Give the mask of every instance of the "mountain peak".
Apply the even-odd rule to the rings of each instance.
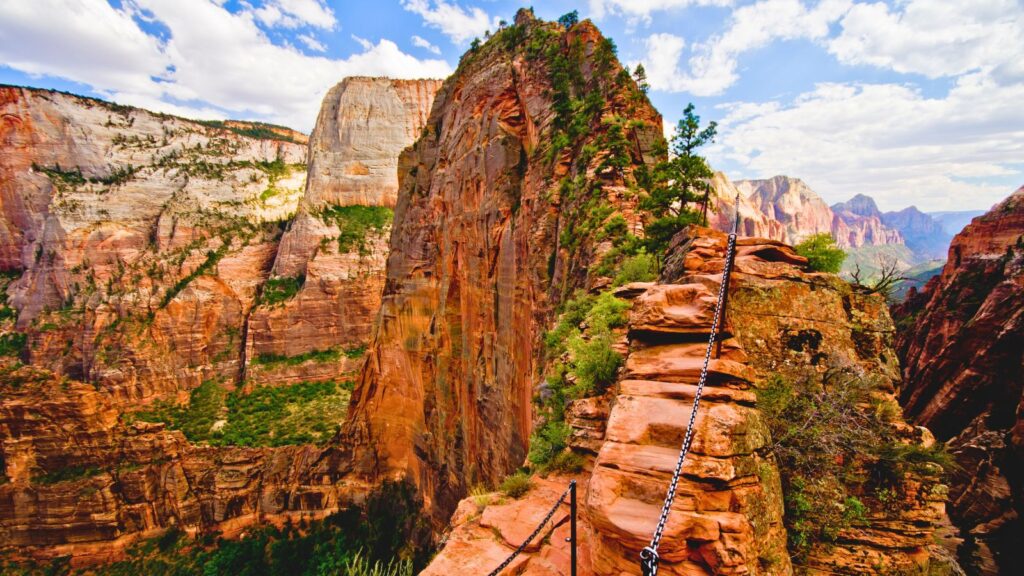
[[[858,216],[871,217],[881,217],[881,213],[874,199],[864,194],[857,194],[846,202],[837,203],[831,207],[835,212],[848,212]]]

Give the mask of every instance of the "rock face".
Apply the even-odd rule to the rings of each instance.
[[[763,238],[740,239],[721,354],[711,361],[691,452],[687,460],[660,550],[660,574],[793,574],[783,523],[783,494],[771,440],[757,398],[767,378],[835,357],[854,364],[888,386],[879,398],[895,406],[894,385],[900,375],[888,342],[894,329],[880,298],[854,294],[849,285],[833,276],[803,272],[805,261],[786,245]],[[629,284],[615,293],[632,301],[626,334],[624,367],[606,397],[576,401],[569,410],[576,452],[588,456],[584,472],[571,477],[534,478],[534,487],[519,500],[495,494],[479,495],[462,501],[452,519],[448,542],[424,573],[439,576],[465,564],[482,573],[492,570],[529,534],[573,478],[579,483],[582,504],[579,514],[579,574],[638,574],[639,552],[651,539],[682,439],[700,370],[724,262],[726,238],[710,230],[695,228],[678,237],[660,284]],[[844,531],[834,545],[815,548],[796,572],[819,574],[927,573],[931,565],[933,534],[942,514],[942,493],[931,493],[932,483],[911,482],[905,508],[871,511],[867,523]],[[569,574],[566,548],[567,511],[561,506],[531,546],[503,574]],[[897,420],[894,425],[910,438],[921,432]]]
[[[391,214],[398,191],[398,155],[420,135],[441,80],[400,80],[356,77],[343,80],[327,93],[310,144],[309,182],[297,214],[282,238],[271,273],[272,277],[301,284],[295,296],[279,304],[256,311],[248,323],[246,357],[253,358],[270,355],[290,357],[340,347],[347,351],[346,361],[329,363],[309,361],[297,365],[253,366],[246,375],[256,381],[296,381],[339,377],[358,369],[361,353],[369,342],[383,287]],[[368,216],[376,219],[368,227],[364,221]],[[353,232],[361,236],[356,242],[350,241]]]
[[[5,464],[5,482],[0,485],[0,543],[41,560],[70,554],[75,567],[119,558],[137,539],[155,536],[171,524],[193,533],[221,532],[232,538],[252,523],[321,518],[336,508],[345,486],[331,483],[328,471],[317,467],[322,450],[310,445],[279,448],[204,448],[190,444],[179,431],[168,431],[161,425],[139,423],[127,425],[118,419],[122,409],[115,398],[86,384],[63,381],[33,367],[14,367],[3,360],[4,380],[0,410],[0,462]]]
[[[133,541],[173,524],[191,531],[236,533],[252,523],[293,514],[323,515],[335,509],[347,483],[339,483],[332,450],[312,446],[277,448],[218,448],[190,445],[182,434],[153,424],[125,424],[129,413],[153,401],[183,401],[200,383],[214,381],[226,389],[344,378],[357,370],[379,306],[398,153],[418,135],[438,82],[350,79],[331,91],[310,146],[316,180],[305,186],[306,137],[279,127],[239,122],[201,123],[61,93],[10,87],[0,87],[0,266],[3,270],[0,324],[0,474],[0,541],[42,556],[73,554],[77,564],[114,557]],[[348,200],[370,205],[339,206]]]
[[[1020,464],[1024,455],[1024,301],[1024,187],[984,215],[976,218],[951,243],[948,261],[940,274],[893,312],[903,328],[897,341],[906,383],[901,395],[907,416],[932,430],[940,440],[947,442],[963,469],[954,475],[951,490],[950,515],[968,541],[961,549],[961,560],[980,574],[1005,573],[1022,562],[1020,546],[1021,515],[1024,511],[1024,472]]]
[[[800,180],[783,176],[778,176],[765,180],[740,180],[736,184],[764,214],[782,223],[785,229],[784,241],[795,244],[808,236],[819,233],[830,233],[841,248],[856,248],[867,245],[902,244],[903,240],[899,232],[885,227],[881,221],[881,214],[871,199],[861,194],[847,203],[838,204],[829,208],[822,199]]]
[[[592,240],[606,217],[623,213],[628,225],[636,220],[624,181],[638,164],[655,160],[652,151],[660,137],[661,118],[631,80],[622,81],[610,46],[590,22],[582,22],[567,31],[560,25],[534,20],[529,11],[521,10],[515,23],[463,58],[458,71],[444,83],[436,98],[424,135],[400,157],[400,189],[379,323],[355,396],[343,443],[352,446],[354,472],[375,478],[406,474],[420,487],[428,508],[441,526],[471,485],[494,484],[523,462],[531,429],[531,392],[539,371],[540,338],[555,305],[566,295],[589,284],[588,268],[611,246]],[[626,124],[633,123],[622,132],[623,168],[610,168],[604,162],[610,127]],[[589,93],[588,111],[573,119],[558,112],[569,98],[583,99]],[[587,231],[587,208],[609,206],[610,210]],[[554,85],[552,66],[566,65],[571,84]],[[579,122],[590,117],[576,139],[568,137],[569,124]],[[584,144],[593,144],[599,152],[582,159]]]
[[[782,221],[776,219],[773,213],[762,212],[762,208],[750,195],[750,190],[741,190],[721,172],[716,172],[711,181],[714,198],[713,210],[709,213],[709,227],[722,231],[731,232],[738,198],[740,222],[738,232],[741,236],[764,238],[783,241],[789,237],[788,229]]]

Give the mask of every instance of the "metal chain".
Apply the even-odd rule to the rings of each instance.
[[[553,506],[542,521],[537,527],[517,549],[500,565],[487,575],[490,576],[496,576],[514,560],[529,544],[541,531],[551,518],[560,505],[564,502],[566,498],[575,485],[574,479]]]
[[[678,458],[666,496],[658,523],[650,544],[641,551],[640,556],[641,569],[644,576],[656,576],[658,571],[658,549],[675,496],[684,461],[690,450],[696,418],[702,394],[706,381],[711,354],[717,338],[719,320],[721,316],[723,303],[728,284],[735,247],[739,216],[739,200],[737,196],[737,211],[732,233],[729,235],[724,268],[709,339],[704,360],[697,387],[687,428]]]

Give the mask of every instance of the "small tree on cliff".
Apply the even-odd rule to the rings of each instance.
[[[812,271],[821,272],[838,273],[846,256],[845,252],[836,245],[835,241],[829,233],[818,233],[807,238],[795,246],[796,253],[808,259],[808,266]]]
[[[650,88],[647,78],[645,69],[642,64],[638,63],[633,75],[635,81],[641,91],[646,95]]]
[[[579,19],[578,10],[574,10],[570,12],[565,14],[558,19],[558,23],[566,29],[568,29],[578,23]]]
[[[705,159],[697,153],[699,148],[713,141],[717,131],[717,123],[713,122],[702,128],[699,116],[694,113],[695,108],[692,103],[687,105],[671,140],[671,158],[659,163],[650,172],[642,171],[639,177],[640,183],[648,192],[639,205],[647,217],[645,229],[649,251],[654,254],[661,255],[674,235],[687,225],[700,221],[701,213],[691,208],[701,202],[706,209],[710,188],[709,180],[714,174]]]

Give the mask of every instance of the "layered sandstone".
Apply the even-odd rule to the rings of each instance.
[[[29,361],[75,378],[93,381],[128,401],[172,397],[209,378],[236,378],[240,372],[243,319],[254,305],[257,291],[274,257],[280,222],[295,211],[305,180],[305,147],[290,133],[277,139],[253,138],[235,130],[55,92],[7,87],[0,89],[4,151],[0,163],[0,193],[2,209],[4,269],[22,273],[9,290],[11,304],[18,314],[18,330],[30,334]]]
[[[253,523],[322,518],[346,499],[346,485],[336,483],[320,462],[323,451],[310,445],[281,448],[213,448],[191,445],[180,432],[166,430],[162,424],[123,423],[118,399],[85,383],[62,381],[48,372],[0,360],[0,370],[4,371],[3,401],[0,405],[0,462],[5,464],[4,482],[0,484],[0,543],[17,548],[19,554],[42,559],[70,555],[75,566],[122,558],[126,548],[140,539],[158,535],[170,525],[192,533],[220,532],[231,538]]]
[[[1019,538],[1024,528],[1020,520],[1024,507],[1024,476],[1020,467],[1024,449],[1024,332],[1024,187],[974,221],[952,240],[948,260],[941,273],[894,311],[903,328],[897,342],[906,381],[901,396],[907,416],[934,431],[937,437],[949,445],[963,469],[953,475],[949,513],[966,540],[960,558],[980,574],[1004,573],[1021,562]]]
[[[594,241],[595,228],[583,228],[590,207],[608,206],[604,219],[618,213],[629,225],[636,225],[635,204],[625,184],[635,165],[653,161],[662,119],[631,80],[623,81],[609,44],[589,21],[566,30],[561,26],[536,20],[528,10],[520,10],[515,23],[463,58],[458,71],[444,83],[437,95],[423,136],[400,157],[400,189],[379,321],[342,441],[352,446],[354,472],[371,477],[406,475],[418,485],[430,510],[441,525],[472,484],[494,484],[523,461],[531,428],[531,392],[539,371],[540,339],[555,304],[575,290],[599,279],[588,270],[611,245]],[[584,118],[560,117],[553,98],[586,98],[592,116],[576,141],[566,137],[567,126]],[[617,121],[623,130],[624,167],[610,167],[604,162],[610,126]],[[553,66],[567,66],[573,85],[552,85]],[[598,151],[582,156],[587,143]]]
[[[421,134],[441,80],[403,80],[354,77],[343,80],[326,94],[310,143],[309,179],[297,214],[283,236],[270,274],[302,284],[295,296],[282,303],[255,311],[247,326],[246,358],[258,358],[262,355],[297,356],[319,350],[345,349],[344,361],[330,363],[311,361],[292,366],[250,364],[246,376],[255,381],[284,382],[341,377],[357,369],[362,356],[356,352],[366,347],[380,303],[391,225],[365,229],[360,242],[346,244],[342,239],[359,214],[350,215],[340,208],[367,206],[388,209],[394,206],[398,188],[398,156]]]
[[[894,391],[900,375],[889,343],[894,329],[880,297],[860,295],[835,276],[804,272],[806,261],[780,242],[753,238],[739,240],[723,344],[711,361],[694,438],[660,548],[660,574],[923,573],[936,568],[933,536],[942,516],[943,495],[935,477],[912,479],[898,508],[872,508],[865,522],[841,532],[834,544],[817,546],[796,568],[791,564],[783,518],[783,493],[770,436],[758,403],[758,391],[771,376],[798,374],[838,362],[848,363],[877,383],[878,400],[895,406]],[[577,475],[534,478],[534,488],[519,500],[496,494],[474,496],[459,503],[446,544],[425,574],[445,574],[465,564],[487,573],[508,556],[540,522],[571,478],[579,482],[582,506],[579,511],[579,574],[638,574],[640,550],[650,542],[682,441],[703,359],[724,263],[725,236],[706,229],[693,229],[676,242],[660,284],[630,284],[614,293],[632,302],[626,334],[625,363],[616,385],[603,397],[575,401],[566,415],[574,430],[573,450],[588,457],[585,470]],[[563,506],[541,530],[536,544],[528,547],[502,574],[569,574],[565,536],[569,521]],[[906,442],[928,442],[927,434],[897,420],[893,425]]]
[[[715,172],[710,183],[714,201],[710,210],[708,226],[720,231],[732,231],[738,204],[739,216],[738,233],[743,236],[765,238],[784,241],[789,237],[788,230],[782,221],[778,220],[762,210],[761,206],[755,203],[748,190],[742,190],[721,172]]]

